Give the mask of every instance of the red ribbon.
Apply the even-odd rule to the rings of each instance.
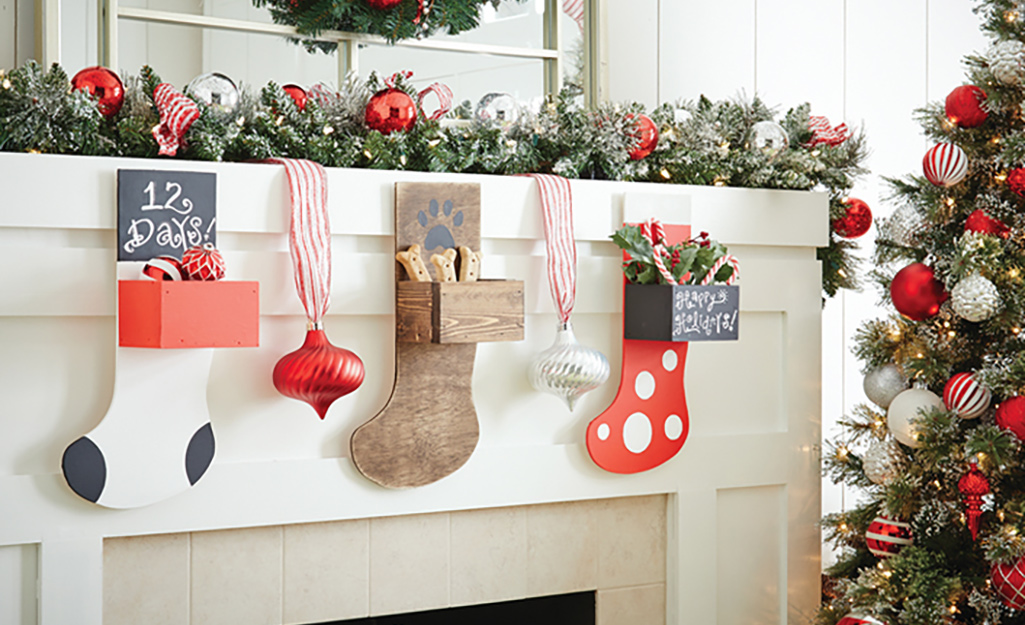
[[[809,128],[812,132],[812,139],[805,145],[812,147],[822,144],[833,146],[841,144],[849,138],[851,134],[846,124],[842,123],[834,127],[831,127],[828,119],[823,116],[809,116]]]
[[[155,127],[152,132],[154,138],[160,147],[159,155],[165,155],[174,156],[182,143],[184,135],[195,120],[200,116],[199,105],[167,83],[161,83],[156,88],[153,95],[155,104],[160,116],[160,124]]]

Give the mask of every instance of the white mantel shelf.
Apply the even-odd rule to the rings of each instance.
[[[270,380],[274,361],[300,344],[306,324],[292,281],[287,245],[288,195],[284,169],[276,165],[0,154],[0,267],[0,338],[4,363],[0,372],[0,564],[6,546],[38,544],[41,624],[50,625],[73,613],[78,624],[102,623],[102,539],[107,537],[326,521],[664,493],[669,493],[668,623],[717,623],[715,566],[733,566],[727,531],[756,531],[770,515],[768,540],[779,553],[777,604],[781,623],[815,611],[819,594],[820,272],[814,249],[828,242],[827,196],[817,193],[572,180],[579,268],[574,324],[579,341],[606,354],[613,368],[609,383],[582,399],[573,414],[556,397],[534,393],[526,382],[526,365],[554,336],[555,317],[544,272],[544,243],[536,185],[530,178],[342,169],[328,170],[334,277],[327,331],[332,341],[361,355],[368,374],[362,388],[337,402],[321,422],[307,405],[276,395]],[[140,510],[109,510],[86,502],[70,491],[59,472],[62,450],[103,418],[113,389],[115,179],[118,168],[208,171],[217,173],[219,247],[226,258],[229,279],[260,281],[261,343],[259,348],[216,351],[207,394],[218,447],[214,464],[192,490]],[[448,478],[417,490],[386,490],[361,477],[347,457],[351,431],[376,414],[390,393],[394,366],[393,185],[401,181],[481,183],[483,275],[525,281],[525,341],[479,345],[473,384],[482,438],[469,463]],[[730,344],[692,344],[685,374],[691,433],[679,456],[650,472],[628,476],[607,473],[590,462],[583,442],[585,427],[613,400],[619,380],[621,347],[620,255],[607,237],[622,224],[625,203],[634,209],[647,203],[678,206],[680,217],[728,246],[741,261],[741,341]],[[725,493],[778,500],[779,511],[751,510],[751,519],[719,518],[716,501]]]

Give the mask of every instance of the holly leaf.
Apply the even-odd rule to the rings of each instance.
[[[652,262],[654,251],[652,246],[642,234],[639,226],[628,226],[623,227],[615,233],[610,236],[614,243],[626,252],[632,258],[650,264]]]
[[[639,272],[633,282],[637,284],[659,284],[661,275],[653,265],[642,265],[643,270]]]
[[[697,254],[698,248],[692,247],[684,247],[680,249],[679,260],[672,270],[674,277],[679,282],[682,277],[692,269]]]

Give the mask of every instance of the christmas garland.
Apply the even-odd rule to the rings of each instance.
[[[336,92],[318,85],[308,92],[294,85],[267,84],[258,95],[235,87],[226,77],[210,73],[191,82],[186,97],[162,82],[149,66],[123,82],[103,67],[81,71],[71,82],[58,65],[46,71],[32,61],[20,68],[0,75],[0,151],[34,152],[154,158],[175,148],[177,158],[207,161],[251,161],[277,157],[309,159],[330,167],[497,174],[550,173],[576,178],[798,190],[828,190],[833,229],[828,246],[818,250],[823,264],[823,290],[831,297],[841,288],[856,288],[854,242],[847,238],[863,234],[872,220],[846,199],[866,155],[864,134],[831,127],[821,118],[810,117],[808,104],[791,109],[777,124],[773,111],[757,99],[715,102],[705,99],[663,104],[647,114],[641,104],[602,105],[593,110],[581,108],[569,91],[547,99],[537,111],[525,111],[507,94],[488,94],[475,111],[467,101],[439,121],[426,116],[417,101],[422,99],[404,74],[383,81],[373,74],[367,81],[351,79]],[[372,110],[385,96],[401,104],[383,108],[404,111],[399,130],[384,124],[372,130]],[[170,114],[184,99],[198,106],[197,116],[186,125]]]

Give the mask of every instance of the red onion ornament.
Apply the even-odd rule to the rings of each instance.
[[[658,142],[658,131],[656,126],[652,120],[647,116],[642,114],[629,114],[626,119],[636,119],[637,120],[631,135],[637,142],[636,146],[628,153],[631,160],[641,160],[651,154],[657,146]]]
[[[125,95],[123,83],[116,73],[106,68],[99,66],[92,66],[79,71],[70,81],[74,90],[86,90],[91,95],[98,98],[98,107],[101,113],[108,119],[114,117],[122,107]]]
[[[922,263],[913,263],[898,272],[891,283],[890,288],[891,298],[897,311],[909,319],[920,321],[936,315],[939,311],[940,305],[948,299],[949,295],[940,281],[936,279],[933,269]]]
[[[334,401],[356,390],[364,380],[365,372],[362,360],[351,351],[332,345],[319,325],[314,325],[308,331],[302,347],[282,357],[275,366],[273,373],[273,385],[282,395],[309,403],[323,421],[329,408]]]
[[[398,130],[409,131],[414,125],[417,118],[416,106],[412,98],[402,90],[395,88],[386,88],[374,94],[370,99],[365,110],[365,124],[371,129],[386,135]]]
[[[971,533],[974,542],[977,538],[981,513],[982,497],[991,492],[989,481],[983,473],[977,468],[977,463],[973,461],[970,471],[959,479],[958,490],[964,497],[964,502],[966,506],[966,514],[968,527]]]
[[[963,85],[954,89],[947,97],[945,101],[945,114],[952,122],[963,128],[974,128],[983,124],[989,116],[982,106],[987,97],[984,91],[975,85]]]
[[[861,237],[871,228],[873,217],[870,207],[862,200],[855,198],[845,198],[842,202],[846,208],[844,217],[832,221],[832,228],[839,236],[850,239]]]

